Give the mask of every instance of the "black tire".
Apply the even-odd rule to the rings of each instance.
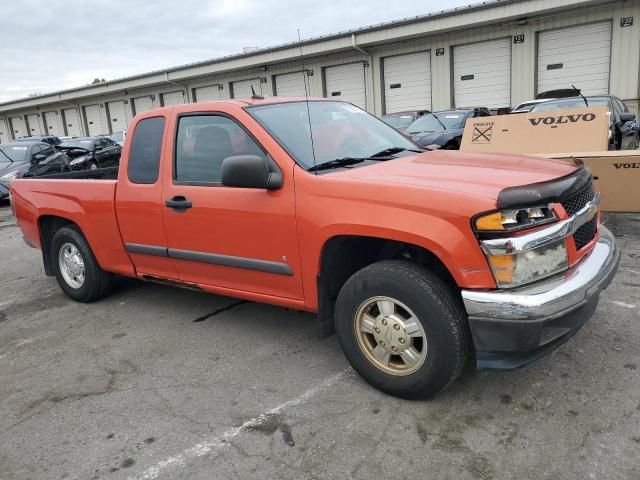
[[[76,301],[85,303],[97,300],[107,295],[111,287],[113,280],[113,275],[101,269],[92,252],[88,243],[82,234],[75,227],[65,226],[56,231],[52,239],[50,247],[50,257],[57,281],[60,287],[68,297]],[[71,244],[78,250],[84,263],[84,281],[79,288],[75,288],[66,281],[61,270],[59,258],[60,250],[66,244]]]
[[[408,399],[414,399],[432,397],[450,385],[460,375],[470,353],[470,336],[465,312],[460,300],[456,298],[451,288],[441,278],[419,265],[406,261],[392,260],[372,264],[355,273],[345,284],[339,294],[336,305],[335,326],[343,351],[353,367],[367,382],[376,388],[392,395]],[[428,346],[424,361],[416,371],[404,376],[393,375],[382,370],[366,357],[358,341],[355,329],[355,318],[359,308],[371,298],[385,296],[398,300],[411,309],[421,324],[426,337]]]

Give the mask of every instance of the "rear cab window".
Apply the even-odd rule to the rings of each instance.
[[[153,117],[141,120],[137,125],[133,133],[127,169],[128,178],[130,182],[138,184],[153,184],[157,182],[159,175],[159,168],[165,121],[164,117]]]

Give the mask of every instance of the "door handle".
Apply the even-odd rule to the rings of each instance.
[[[192,208],[192,202],[183,196],[175,196],[170,199],[165,201],[165,205],[170,208],[179,213],[185,212],[187,209]]]

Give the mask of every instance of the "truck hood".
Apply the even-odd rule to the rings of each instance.
[[[506,188],[548,181],[571,174],[578,168],[573,160],[553,160],[520,155],[492,154],[485,154],[454,151],[432,151],[329,173],[329,175],[341,178],[392,184],[403,184],[437,190],[448,190],[471,196],[476,196],[497,200],[499,193]]]

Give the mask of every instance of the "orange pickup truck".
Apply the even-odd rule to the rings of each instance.
[[[12,206],[27,243],[42,250],[45,273],[56,277],[61,289],[73,299],[85,303],[107,295],[114,275],[134,277],[318,313],[318,330],[323,337],[336,331],[347,359],[366,381],[385,392],[406,398],[431,397],[454,381],[469,360],[481,368],[511,368],[521,366],[548,352],[574,334],[595,311],[600,291],[608,285],[618,267],[619,253],[611,233],[600,224],[599,197],[587,168],[572,162],[518,156],[440,151],[427,152],[381,121],[351,104],[320,99],[258,98],[167,107],[140,114],[132,121],[119,168],[14,180],[11,185]]]

